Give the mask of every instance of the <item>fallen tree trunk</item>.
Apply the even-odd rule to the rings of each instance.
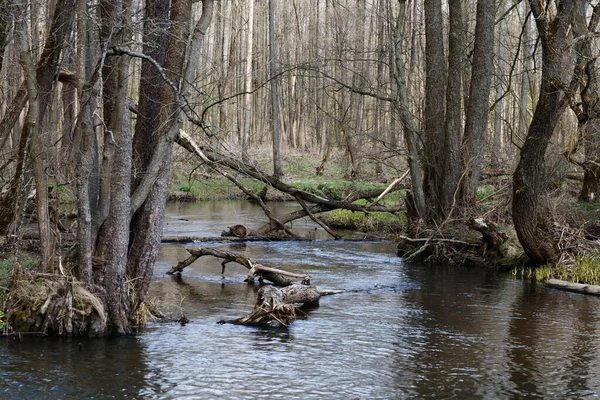
[[[589,294],[593,295],[600,296],[600,286],[596,285],[591,285],[571,282],[555,279],[550,279],[546,282],[546,286],[552,288],[583,294]]]
[[[290,272],[275,268],[266,267],[242,255],[223,251],[212,248],[202,248],[198,249],[192,248],[185,249],[191,254],[187,259],[180,262],[169,270],[167,274],[181,273],[184,268],[190,265],[200,257],[208,255],[223,259],[222,266],[222,274],[224,273],[226,264],[233,262],[237,263],[249,269],[249,272],[246,281],[251,283],[257,277],[262,280],[268,280],[280,286],[290,286],[293,282],[290,278],[294,278],[301,279],[303,284],[310,284],[311,277],[306,274],[299,274]]]
[[[317,287],[295,284],[280,289],[270,285],[260,288],[257,295],[257,300],[252,313],[250,315],[232,320],[222,320],[218,323],[229,323],[241,325],[260,326],[274,327],[287,326],[297,318],[297,310],[296,305],[318,304],[319,299],[323,295],[339,293],[344,291],[339,291],[323,290]]]
[[[339,240],[339,236],[324,226],[322,222],[316,221],[315,214],[336,209],[344,209],[362,212],[384,212],[397,213],[399,209],[386,207],[378,204],[385,194],[401,189],[398,185],[408,174],[396,180],[384,190],[375,190],[357,193],[349,196],[343,200],[338,200],[319,196],[304,190],[298,189],[283,182],[275,176],[267,174],[251,164],[225,154],[220,154],[212,149],[198,145],[186,131],[181,130],[176,142],[185,149],[201,158],[203,162],[225,177],[230,180],[249,196],[257,201],[270,221],[250,234],[260,236],[265,236],[279,230],[284,230],[288,234],[293,235],[285,225],[288,222],[307,216],[313,219],[335,238]],[[302,205],[302,209],[276,218],[258,196],[249,191],[236,179],[228,173],[222,171],[217,167],[226,167],[265,184],[293,197]],[[373,198],[378,197],[376,201],[364,205],[356,204],[356,200]],[[312,203],[309,208],[306,203]]]
[[[209,255],[223,259],[222,266],[224,273],[225,265],[230,262],[235,262],[248,268],[249,272],[246,281],[251,283],[257,277],[268,280],[283,288],[278,288],[271,285],[265,285],[258,290],[257,299],[252,313],[247,316],[231,320],[223,320],[218,323],[229,323],[241,325],[275,327],[286,326],[297,318],[297,305],[317,305],[321,296],[346,292],[342,290],[331,290],[323,289],[310,285],[311,276],[304,274],[293,273],[276,268],[266,267],[240,254],[226,252],[212,248],[189,249],[185,249],[192,255],[185,260],[180,262],[169,270],[167,274],[179,273],[186,267],[202,256]],[[293,283],[290,278],[302,279],[301,284]]]

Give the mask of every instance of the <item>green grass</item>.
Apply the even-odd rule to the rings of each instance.
[[[511,271],[513,278],[529,279],[540,283],[544,283],[550,279],[557,279],[570,282],[594,285],[600,285],[600,252],[593,252],[583,255],[578,255],[575,260],[575,264],[569,265],[560,264],[556,266],[546,265],[536,268],[527,267],[523,268],[516,268]]]
[[[13,269],[18,263],[14,257],[4,259],[0,259],[0,305],[2,305],[5,297],[8,293],[12,285],[12,281]],[[30,258],[23,258],[20,262],[20,266],[27,268],[33,268],[37,263],[36,259]]]
[[[169,185],[169,192],[180,191],[190,193],[196,200],[201,201],[230,200],[235,199],[246,198],[245,194],[233,183],[225,178],[209,179],[188,179],[188,177],[178,176]],[[264,185],[251,179],[242,178],[238,180],[247,188],[251,190],[255,193],[259,193]]]
[[[344,209],[336,209],[323,214],[329,224],[335,227],[340,227],[360,230],[366,232],[370,232],[391,233],[400,231],[407,221],[403,213],[398,215],[385,212],[368,212],[370,213],[352,211]],[[393,206],[397,205],[399,198],[398,192],[391,194],[394,198],[387,198],[383,203],[388,206]],[[359,200],[354,203],[364,205],[368,202],[364,200]]]
[[[598,214],[600,211],[600,203],[592,202],[593,203],[585,202],[576,202],[575,207],[580,210],[584,213],[586,219],[591,220],[597,219],[598,218]]]
[[[208,201],[242,199],[247,197],[237,186],[227,179],[222,177],[217,177],[213,179],[190,177],[177,172],[169,185],[169,192],[181,191],[189,194],[199,201]],[[284,181],[289,185],[316,195],[337,200],[343,200],[349,196],[360,192],[385,189],[388,185],[365,182],[357,182],[340,179],[334,179],[330,177],[316,176],[310,176],[293,177],[289,175]],[[248,178],[237,178],[245,187],[257,194],[262,190],[265,184]],[[396,204],[404,195],[403,191],[396,191],[386,196],[386,202]]]

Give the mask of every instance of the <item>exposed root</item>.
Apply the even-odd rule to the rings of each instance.
[[[398,255],[408,260],[439,263],[446,263],[461,265],[502,267],[506,264],[519,259],[520,251],[515,239],[514,241],[503,231],[501,227],[489,220],[478,218],[462,222],[451,230],[445,230],[446,234],[453,232],[452,237],[437,237],[433,235],[427,238],[410,238],[403,236],[399,236]],[[475,238],[472,231],[466,231],[465,226],[480,233],[482,238]]]
[[[7,309],[7,323],[15,333],[33,332],[51,335],[66,336],[94,336],[101,335],[105,332],[107,324],[107,315],[103,304],[99,298],[87,287],[73,278],[60,275],[34,273],[20,268],[15,268],[13,272],[13,285],[8,296]]]

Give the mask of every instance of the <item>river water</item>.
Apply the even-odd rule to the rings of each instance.
[[[350,289],[355,291],[323,297],[319,305],[286,329],[271,330],[216,324],[219,320],[240,317],[251,312],[258,286],[243,283],[247,269],[229,263],[223,278],[219,261],[205,256],[184,270],[182,277],[165,276],[164,271],[187,256],[183,245],[163,245],[150,293],[169,314],[176,316],[183,311],[191,321],[188,325],[156,324],[135,337],[86,340],[33,338],[20,341],[12,338],[0,339],[0,399],[403,399],[407,398],[508,399],[590,398],[600,395],[599,298],[546,289],[488,271],[454,266],[407,264],[395,256],[394,243],[316,240],[308,242],[196,243],[189,246],[210,246],[241,253],[268,265],[311,274],[313,283],[322,287]],[[169,235],[217,236],[230,223],[243,223],[255,228],[262,223],[260,210],[246,202],[168,206],[165,233]],[[304,221],[294,227],[309,233],[315,227]]]

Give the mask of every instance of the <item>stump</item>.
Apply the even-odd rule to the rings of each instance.
[[[229,323],[241,325],[276,327],[287,326],[296,319],[296,305],[301,304],[317,304],[322,294],[330,294],[315,287],[304,285],[294,284],[283,288],[279,288],[269,285],[261,287],[258,292],[256,301],[253,312],[250,315],[232,320],[225,321],[223,320],[218,323]]]
[[[241,225],[237,224],[239,225],[230,226],[227,231],[223,231],[220,236],[234,236],[240,238],[244,238],[247,234],[247,230],[245,226]]]

